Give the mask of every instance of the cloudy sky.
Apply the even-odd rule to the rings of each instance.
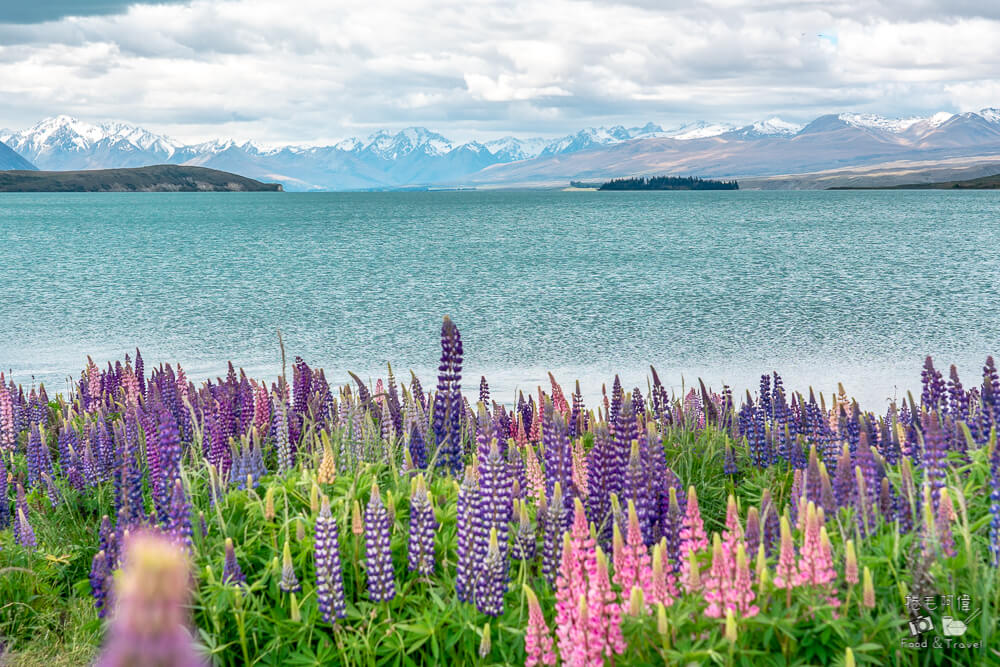
[[[561,134],[591,125],[658,123],[666,126],[697,119],[742,123],[774,115],[801,122],[826,112],[851,110],[897,116],[1000,106],[1000,3],[977,0],[637,0],[621,2],[562,0],[420,0],[344,2],[325,0],[200,0],[135,4],[110,0],[31,0],[1,3],[0,14],[0,126],[22,129],[47,116],[64,113],[88,120],[122,119],[192,142],[221,136],[270,142],[316,143],[408,125],[425,125],[454,139]]]

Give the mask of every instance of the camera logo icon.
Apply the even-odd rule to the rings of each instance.
[[[932,619],[928,616],[919,616],[908,622],[910,632],[912,636],[916,636],[922,633],[932,631],[934,630]],[[953,622],[960,623],[962,621],[955,621],[949,617],[945,617]],[[964,632],[965,628],[963,623],[962,632]]]

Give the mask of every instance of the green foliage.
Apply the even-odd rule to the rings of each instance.
[[[312,535],[316,515],[311,496],[320,451],[305,449],[296,468],[287,474],[266,476],[258,489],[230,491],[212,505],[208,469],[200,458],[184,460],[183,476],[193,502],[195,591],[191,609],[198,638],[217,665],[286,665],[347,664],[351,665],[524,664],[523,630],[528,616],[521,585],[526,582],[536,591],[551,626],[555,597],[533,564],[514,563],[503,616],[493,621],[454,597],[457,485],[452,478],[430,472],[426,481],[441,527],[437,536],[437,566],[433,577],[423,578],[406,571],[410,476],[385,463],[363,463],[344,468],[333,484],[321,485],[339,526],[347,618],[334,626],[321,621],[317,606]],[[953,525],[958,554],[950,559],[935,551],[929,569],[937,595],[969,595],[980,614],[960,639],[982,646],[970,649],[909,648],[905,597],[911,587],[912,556],[921,550],[919,534],[900,534],[894,521],[879,520],[874,533],[862,539],[850,510],[826,518],[838,574],[836,607],[815,590],[797,589],[792,597],[768,585],[758,594],[759,615],[738,620],[736,642],[725,639],[722,621],[705,617],[702,597],[687,594],[666,609],[668,634],[659,634],[655,614],[624,619],[623,630],[630,647],[614,664],[841,665],[849,646],[858,665],[1000,665],[995,629],[1000,599],[995,569],[988,564],[989,471],[987,451],[973,450],[967,462],[955,460],[950,483],[957,518]],[[14,544],[10,530],[0,532],[0,632],[16,664],[83,664],[96,653],[103,631],[92,605],[88,580],[101,515],[112,513],[111,484],[102,484],[96,493],[81,494],[60,486],[65,500],[53,508],[40,493],[27,496],[40,549],[30,553]],[[664,446],[668,464],[686,486],[695,486],[708,533],[723,530],[728,494],[735,493],[743,517],[767,487],[782,506],[787,499],[792,473],[777,466],[762,471],[749,465],[744,444],[715,429],[674,428],[665,433]],[[389,603],[372,604],[365,595],[364,537],[352,533],[352,504],[366,505],[373,481],[377,481],[392,516],[392,548],[398,595]],[[874,577],[876,608],[863,607],[861,585],[848,586],[843,579],[844,542],[855,539],[860,570],[869,567]],[[294,597],[280,591],[278,561],[284,541],[290,540],[294,566],[303,589]],[[222,582],[225,538],[232,538],[247,585],[229,585]],[[741,473],[733,480],[722,473],[726,445],[735,449]],[[492,649],[484,660],[478,654],[485,621],[490,621]],[[267,519],[264,496],[271,488],[276,516]],[[15,476],[25,469],[20,455],[11,462]],[[341,433],[333,433],[335,452]]]

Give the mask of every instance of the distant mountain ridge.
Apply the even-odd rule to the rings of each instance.
[[[52,116],[23,131],[0,130],[0,139],[24,159],[16,164],[0,149],[0,168],[63,170],[133,167],[167,163],[200,166],[241,174],[254,179],[281,182],[287,190],[355,190],[429,186],[548,184],[576,180],[671,173],[709,177],[761,176],[864,164],[883,159],[986,154],[1000,151],[1000,109],[984,109],[979,112],[895,119],[869,114],[845,113],[822,116],[803,126],[774,117],[744,126],[700,121],[666,129],[657,124],[587,128],[556,139],[507,137],[490,141],[457,143],[423,127],[410,127],[397,132],[380,130],[364,138],[349,138],[327,146],[267,146],[223,140],[187,145],[128,123],[112,122],[92,124],[67,116]]]

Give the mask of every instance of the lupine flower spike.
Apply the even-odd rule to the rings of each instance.
[[[142,532],[130,537],[125,548],[125,562],[121,579],[116,582],[117,606],[108,632],[105,646],[96,663],[98,667],[127,667],[135,665],[150,665],[158,667],[198,667],[207,664],[197,653],[188,629],[187,607],[190,582],[189,564],[185,551],[171,540],[153,532]]]
[[[553,642],[550,630],[546,622],[537,597],[531,589],[526,584],[523,588],[528,605],[528,622],[524,637],[526,655],[525,667],[552,666],[556,665],[556,658],[553,648]]]

